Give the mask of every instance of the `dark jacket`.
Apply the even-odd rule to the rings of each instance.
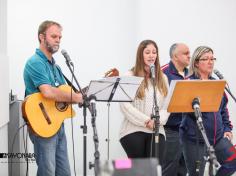
[[[225,132],[229,132],[232,130],[232,126],[230,121],[229,120],[229,115],[227,107],[228,99],[225,93],[224,93],[218,112],[203,112],[202,115],[203,125],[205,129],[207,137],[211,145],[215,144],[219,139],[223,137],[224,133]],[[180,126],[180,135],[182,140],[186,139],[191,141],[196,142],[197,136],[197,132],[198,134],[199,142],[203,144],[204,141],[200,132],[201,131],[196,131],[198,130],[196,122],[196,119],[193,113],[183,113],[183,118],[182,122]],[[188,78],[191,79],[199,79],[199,78],[193,75],[192,75]],[[210,79],[215,79],[212,77],[210,77]]]
[[[169,85],[172,80],[183,80],[186,78],[184,77],[178,73],[178,72],[172,61],[171,61],[167,64],[162,66],[161,68],[164,73],[165,73],[168,78],[169,83]],[[179,126],[181,123],[182,117],[182,113],[171,113],[165,126],[165,128],[172,128],[170,129],[178,131],[179,127]],[[188,73],[188,69],[186,68],[184,69],[185,77]]]

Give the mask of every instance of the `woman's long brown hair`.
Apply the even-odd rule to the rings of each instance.
[[[157,53],[157,57],[155,63],[154,62],[155,68],[155,81],[156,85],[155,85],[161,93],[162,95],[166,96],[168,92],[167,86],[165,81],[164,78],[163,72],[161,71],[159,57],[158,48],[155,42],[151,40],[143,40],[139,45],[136,56],[136,62],[135,66],[131,69],[134,74],[134,76],[137,76],[144,77],[144,80],[141,85],[138,91],[137,96],[138,98],[143,99],[143,98],[145,95],[145,89],[148,88],[148,80],[150,77],[151,76],[146,76],[146,72],[144,68],[145,68],[143,53],[144,49],[148,46],[146,45],[152,44],[156,49]]]

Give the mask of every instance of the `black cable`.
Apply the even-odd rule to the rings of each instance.
[[[26,152],[26,147],[25,140],[24,127],[23,129],[23,133],[22,131],[23,135],[23,141],[24,149]]]
[[[26,154],[26,147],[27,143],[26,145],[25,139],[24,128],[23,129],[23,133],[22,131],[23,135],[23,138],[24,150]],[[28,171],[27,169],[26,172],[26,176],[27,176]],[[28,166],[28,160],[26,160],[27,164]],[[28,169],[28,167],[26,168]]]
[[[75,155],[74,142],[74,135],[73,128],[74,130],[73,125],[74,127],[73,123],[73,119],[72,114],[73,116],[72,101],[72,85],[71,88],[71,109],[70,107],[71,111],[71,124],[72,132],[71,130],[72,138],[72,144],[73,154],[73,158],[74,170],[75,176],[76,176],[76,171],[75,167],[76,167],[75,159]],[[71,79],[71,84],[73,84],[73,75]],[[74,66],[72,66],[73,69],[72,70],[74,73]]]
[[[73,86],[73,82],[74,78],[72,73],[72,76],[71,80],[70,82],[68,78],[67,80],[67,77],[62,73],[63,76],[67,83],[71,88],[71,92],[70,90],[71,96],[71,100],[69,104],[71,104],[71,121],[72,133],[71,131],[72,135],[72,139],[73,155],[74,170],[75,176],[76,176],[76,172],[75,165],[76,165],[75,161],[75,157],[74,144],[74,140],[73,125],[73,121],[72,114],[73,116],[72,101],[72,90],[76,92],[78,90]],[[71,68],[72,66],[72,70],[71,70],[73,74],[74,72],[74,66],[72,63]],[[57,68],[60,72],[60,69],[58,67]]]
[[[25,129],[23,127],[23,139],[24,149],[25,153],[28,153],[28,144],[27,146],[28,142],[28,137],[27,139],[28,134],[28,130],[27,129],[26,136],[26,141],[25,138],[25,132],[24,134]],[[28,176],[29,165],[28,160],[28,156],[26,155],[27,156],[26,159],[26,176]]]
[[[13,149],[15,141],[17,134],[19,134],[20,129],[24,127],[26,124],[25,122],[23,125],[18,128],[14,136],[13,141],[11,147],[10,153],[13,153],[14,147]],[[10,175],[12,176],[12,156],[11,154],[11,158],[10,171]]]
[[[27,129],[26,136],[26,150],[25,150],[28,154],[28,131]],[[27,176],[29,175],[29,171],[28,173],[29,169],[28,157],[26,157],[27,164],[26,175]]]

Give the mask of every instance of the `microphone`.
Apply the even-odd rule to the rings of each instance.
[[[150,68],[151,78],[155,79],[155,65],[154,64],[150,64]]]
[[[213,71],[215,75],[218,75],[216,76],[220,79],[224,79],[224,77],[218,70],[214,69]],[[225,87],[225,89],[231,96],[236,103],[236,99],[233,94],[232,95],[230,88],[229,90],[229,86]]]
[[[213,71],[216,76],[220,79],[224,79],[223,75],[216,69],[213,70]]]
[[[96,96],[93,94],[91,94],[88,98],[91,104],[91,111],[90,111],[92,116],[95,117],[96,115],[96,103],[95,105],[96,101]]]
[[[199,104],[200,106],[200,102],[199,98],[194,98],[192,102],[192,107],[193,109],[198,108],[200,108]]]
[[[198,118],[200,117],[201,118],[202,114],[201,115],[200,108],[200,99],[198,98],[194,98],[192,102],[192,107],[194,110],[195,115],[197,119],[201,120],[200,121],[202,120],[200,119]]]
[[[62,49],[61,52],[65,59],[66,59],[66,63],[72,65],[70,66],[74,66],[72,61],[71,61],[70,57],[67,52],[66,50]]]

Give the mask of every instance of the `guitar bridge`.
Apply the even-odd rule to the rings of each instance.
[[[52,123],[48,115],[42,102],[38,104],[40,105],[39,106],[42,112],[44,117],[49,125],[50,124]]]

